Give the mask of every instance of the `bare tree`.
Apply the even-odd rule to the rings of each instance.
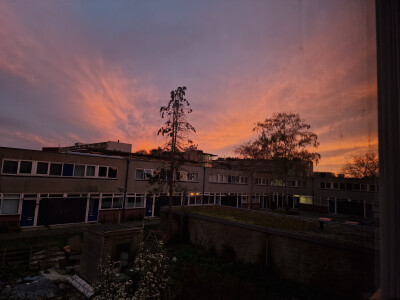
[[[275,160],[277,168],[274,171],[274,177],[284,181],[286,186],[285,201],[285,206],[288,211],[288,176],[302,176],[306,175],[307,167],[307,162],[313,162],[318,163],[321,157],[320,153],[308,151],[308,148],[317,148],[319,144],[317,135],[309,130],[311,126],[304,121],[298,114],[290,113],[275,113],[272,117],[264,120],[264,122],[258,122],[252,131],[259,133],[255,140],[242,144],[235,148],[235,153],[244,158],[264,160]]]
[[[164,125],[159,129],[158,134],[164,136],[167,141],[162,150],[168,159],[167,164],[163,165],[154,176],[150,179],[150,183],[158,183],[162,185],[165,183],[168,187],[168,191],[169,195],[168,200],[168,214],[171,227],[172,216],[173,195],[176,190],[177,181],[179,180],[179,167],[184,163],[183,154],[183,150],[193,142],[187,136],[192,132],[196,132],[194,127],[187,121],[187,115],[192,112],[189,101],[185,97],[186,87],[179,87],[175,90],[171,91],[171,98],[169,101],[167,106],[161,106],[160,111],[161,116],[165,121]],[[171,228],[169,230],[169,234],[171,234]]]
[[[379,175],[379,161],[378,156],[374,153],[367,153],[362,155],[357,155],[353,157],[352,162],[346,162],[345,166],[341,169],[341,173],[348,177],[361,178],[377,178]]]

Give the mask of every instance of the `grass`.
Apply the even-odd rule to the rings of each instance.
[[[376,244],[376,238],[378,235],[378,229],[366,226],[355,226],[337,223],[333,222],[325,223],[324,229],[320,229],[318,220],[314,219],[270,213],[219,206],[197,206],[195,207],[185,207],[183,212],[209,216],[240,223],[256,225],[268,228],[280,230],[288,232],[296,233],[301,235],[312,236],[330,240],[340,241],[349,244],[365,246],[373,248]]]

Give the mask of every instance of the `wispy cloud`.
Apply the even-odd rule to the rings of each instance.
[[[221,6],[219,10],[210,11],[210,3],[198,3],[195,9],[179,2],[168,5],[99,3],[94,10],[90,3],[55,3],[39,2],[34,6],[21,7],[18,3],[0,2],[0,99],[4,108],[0,113],[0,139],[2,146],[34,147],[106,140],[119,140],[132,143],[134,149],[151,148],[162,144],[162,139],[155,134],[162,123],[158,111],[168,101],[169,91],[181,85],[188,86],[188,98],[194,110],[189,119],[198,131],[192,138],[205,151],[227,156],[232,155],[234,146],[252,138],[254,123],[271,116],[275,112],[298,112],[320,137],[322,160],[316,169],[336,171],[355,152],[377,149],[376,77],[374,17],[373,1],[350,0],[344,1],[323,1],[309,0],[299,2],[254,2],[246,5],[236,2]],[[119,16],[111,18],[110,12]]]

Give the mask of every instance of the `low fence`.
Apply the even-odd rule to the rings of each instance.
[[[368,247],[323,239],[315,236],[302,235],[254,225],[244,224],[208,216],[185,213],[181,217],[180,212],[173,212],[173,227],[176,233],[182,232],[185,238],[190,242],[216,252],[221,255],[231,253],[238,262],[263,265],[279,276],[313,288],[319,289],[342,298],[354,299],[361,298],[362,294],[373,293],[376,289],[376,283],[379,277],[378,270],[378,261],[379,253],[375,250]],[[161,228],[167,228],[168,218],[164,210],[161,215]]]

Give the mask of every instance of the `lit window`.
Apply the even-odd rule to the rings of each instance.
[[[313,197],[311,196],[300,196],[300,203],[303,204],[313,204]]]

